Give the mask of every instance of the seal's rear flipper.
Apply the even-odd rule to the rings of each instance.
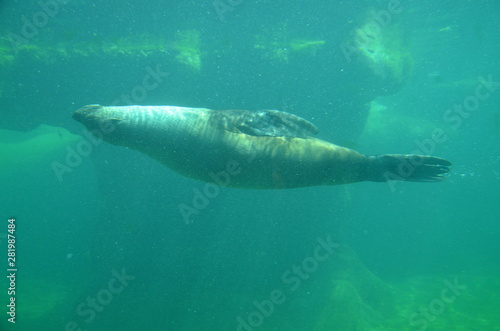
[[[447,177],[443,176],[450,171],[449,167],[452,163],[444,159],[436,157],[412,154],[414,155],[385,154],[368,157],[371,158],[369,176],[368,180],[378,182],[394,180],[403,181],[426,182],[436,182],[444,180]]]

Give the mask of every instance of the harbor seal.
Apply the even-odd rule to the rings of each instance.
[[[74,112],[73,118],[85,125],[96,137],[115,145],[125,146],[148,155],[173,170],[188,177],[210,183],[238,188],[263,189],[285,189],[311,186],[345,184],[363,181],[384,182],[392,180],[423,182],[441,181],[449,170],[450,162],[442,158],[419,155],[393,155],[389,154],[370,156],[313,137],[318,131],[316,126],[304,119],[286,112],[275,110],[252,111],[244,110],[217,110],[169,106],[114,106],[88,105]]]

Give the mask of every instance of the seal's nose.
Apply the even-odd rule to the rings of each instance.
[[[93,104],[92,105],[88,105],[81,108],[75,111],[72,116],[73,118],[81,123],[84,123],[89,117],[90,116],[102,108],[102,105]]]

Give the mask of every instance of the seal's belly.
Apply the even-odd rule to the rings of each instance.
[[[357,180],[357,162],[365,157],[358,153],[314,138],[303,139],[297,138],[269,137],[256,137],[240,134],[226,132],[222,134],[215,134],[185,136],[172,148],[164,146],[160,149],[149,147],[142,151],[174,170],[188,177],[208,182],[214,182],[221,185],[219,178],[230,176],[222,184],[231,187],[265,189],[288,188],[321,185],[340,184]]]

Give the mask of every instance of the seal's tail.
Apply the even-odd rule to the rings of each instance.
[[[427,182],[437,182],[446,179],[445,174],[450,171],[449,167],[452,163],[444,159],[436,157],[412,154],[408,155],[390,154],[382,154],[384,155],[368,156],[371,161],[369,174],[370,178],[367,180],[379,182],[395,180],[402,181]]]

